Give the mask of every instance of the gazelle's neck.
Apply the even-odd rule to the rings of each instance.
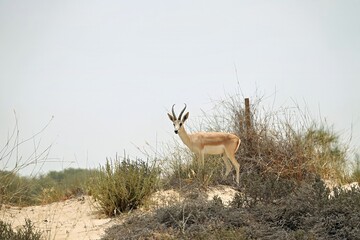
[[[192,149],[191,139],[190,138],[186,131],[184,125],[183,127],[179,129],[178,134],[184,144],[191,149]]]

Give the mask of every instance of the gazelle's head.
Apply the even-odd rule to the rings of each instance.
[[[169,119],[173,122],[174,128],[175,135],[176,134],[178,134],[179,130],[182,128],[184,123],[187,119],[189,115],[189,112],[188,112],[182,117],[183,114],[186,108],[186,103],[184,108],[181,112],[178,118],[177,119],[176,115],[174,111],[174,109],[175,103],[172,107],[172,114],[168,114]]]

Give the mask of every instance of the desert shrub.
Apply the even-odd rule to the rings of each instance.
[[[239,219],[239,209],[231,209],[225,208],[221,201],[215,197],[212,201],[208,202],[202,199],[196,199],[191,201],[187,201],[171,206],[160,209],[155,213],[156,221],[158,222],[167,228],[172,229],[178,238],[195,239],[204,239],[211,236],[211,239],[223,239],[227,235],[229,238],[240,239],[245,236],[242,228],[248,225],[248,219],[241,217]],[[225,234],[222,237],[221,234]]]
[[[282,178],[272,173],[261,174],[256,172],[251,173],[245,173],[241,175],[240,185],[245,198],[246,204],[254,204],[257,202],[266,202],[266,203],[283,198],[290,194],[298,187],[296,182],[292,179]]]
[[[207,201],[202,197],[187,199],[177,204],[159,208],[150,213],[136,213],[125,219],[123,224],[114,226],[108,229],[103,239],[285,239],[359,239],[360,233],[358,226],[360,219],[360,193],[359,189],[344,190],[336,188],[333,195],[329,195],[330,191],[320,178],[316,178],[311,182],[303,182],[290,193],[271,201],[260,199],[252,204],[243,204],[247,194],[237,194],[229,206],[224,206],[220,198],[216,197],[211,201]],[[285,188],[288,183],[279,181],[280,188]],[[262,187],[259,181],[252,188]]]
[[[165,187],[168,188],[172,187],[173,188],[194,187],[206,187],[226,182],[228,180],[223,177],[224,170],[223,161],[220,156],[207,156],[205,160],[203,165],[197,160],[195,156],[188,152],[188,153],[184,155],[189,155],[183,161],[175,158],[171,160],[171,168],[169,172],[164,179]],[[228,177],[231,178],[231,176]]]
[[[0,179],[1,183],[0,190],[0,204],[9,204],[23,206],[29,205],[36,204],[36,200],[34,197],[37,191],[33,192],[36,185],[36,181],[33,178],[20,176],[12,171],[0,171]]]
[[[339,136],[330,129],[325,126],[321,126],[317,128],[316,127],[311,127],[304,132],[306,133],[302,136],[302,140],[304,149],[304,154],[308,155],[307,167],[309,170],[318,174],[324,179],[335,179],[342,183],[346,177],[346,170],[345,170],[347,162],[347,147],[340,143]]]
[[[87,183],[88,185],[88,180],[92,174],[93,174],[94,170],[69,168],[61,171],[51,171],[44,176],[43,179],[44,182],[48,181],[50,182],[54,182],[56,186],[58,186],[64,189],[65,189],[75,195],[79,194],[83,194],[86,193]]]
[[[283,237],[288,235],[288,239],[294,239],[301,237],[300,239],[356,239],[360,236],[357,226],[360,215],[358,210],[360,206],[359,198],[360,196],[360,191],[354,188],[349,191],[337,189],[333,197],[329,197],[330,191],[318,177],[312,184],[306,183],[302,183],[294,192],[276,202],[265,204],[260,202],[248,209],[255,216],[256,222],[268,227],[267,231],[255,230],[257,238],[262,238],[267,235],[274,239],[287,239]]]
[[[25,219],[25,225],[24,225],[16,231],[14,231],[11,225],[0,220],[0,239],[5,240],[39,240],[41,237],[41,232],[35,229],[33,225],[29,219]]]
[[[86,169],[79,169],[70,168],[60,171],[51,171],[44,175],[42,175],[36,178],[38,184],[38,188],[37,201],[43,204],[64,200],[81,195],[88,193],[91,176],[93,176],[96,172],[96,170]]]
[[[189,239],[246,239],[241,237],[243,233],[241,228],[225,227],[222,218],[226,218],[230,211],[226,211],[220,199],[215,199],[209,203],[202,198],[196,199],[189,199],[184,202],[158,209],[154,213],[142,214],[134,214],[122,224],[114,226],[106,230],[106,235],[101,239]],[[244,219],[233,219],[240,226],[239,222],[244,222]]]
[[[354,187],[349,190],[343,189],[340,187],[338,187],[333,190],[335,195],[328,199],[328,201],[320,212],[320,216],[322,217],[322,223],[319,227],[319,229],[324,231],[330,238],[335,239],[358,239],[360,236],[360,229],[358,228],[360,220],[360,190]]]
[[[232,132],[239,136],[242,141],[239,149],[237,153],[237,158],[241,166],[241,173],[260,173],[262,174],[273,173],[282,178],[291,178],[299,181],[306,180],[309,176],[318,175],[325,179],[331,179],[340,182],[344,181],[346,177],[346,172],[347,158],[349,151],[348,146],[340,141],[340,136],[324,121],[314,119],[307,113],[303,111],[297,106],[291,108],[275,110],[274,109],[268,110],[262,104],[262,98],[251,99],[250,112],[246,113],[243,99],[237,95],[220,102],[215,108],[217,110],[210,116],[205,116],[207,130],[218,131]]]
[[[3,203],[20,206],[25,206],[41,204],[45,204],[57,201],[65,200],[79,195],[87,193],[90,176],[95,172],[95,170],[79,169],[70,169],[72,168],[59,171],[52,171],[46,174],[35,177],[25,177],[10,171],[0,171],[0,178],[1,182],[0,191],[0,203]]]
[[[352,170],[351,172],[350,181],[354,181],[360,183],[360,155],[356,153],[354,161],[352,165]]]
[[[309,114],[301,110],[298,106],[291,108],[275,110],[268,110],[263,107],[261,98],[253,99],[250,108],[250,112],[246,113],[243,99],[236,95],[218,103],[215,107],[213,112],[203,118],[207,129],[195,128],[198,130],[232,132],[241,138],[241,144],[236,156],[240,166],[241,175],[243,179],[253,174],[275,176],[279,179],[293,179],[299,182],[310,179],[317,175],[324,179],[329,179],[339,183],[347,181],[347,169],[349,150],[348,145],[340,141],[340,137],[325,121],[312,119]],[[230,174],[228,179],[221,178],[224,166],[220,156],[212,157],[206,155],[203,171],[196,171],[199,167],[190,153],[177,145],[176,155],[169,157],[174,163],[170,168],[173,175],[169,177],[172,186],[189,182],[199,181],[205,186],[218,183],[234,185],[233,177],[234,171]],[[216,158],[215,162],[211,160]]]
[[[138,208],[156,189],[160,173],[159,168],[139,159],[132,161],[128,158],[120,159],[118,157],[113,161],[108,159],[105,166],[101,167],[98,173],[93,178],[90,187],[91,193],[99,203],[102,211],[109,216],[111,216],[134,209]]]
[[[46,162],[50,153],[51,145],[47,146],[43,146],[38,138],[42,135],[51,122],[51,120],[38,132],[29,137],[21,137],[16,114],[14,112],[15,120],[15,124],[13,128],[9,133],[4,143],[0,148],[0,204],[4,203],[9,204],[22,206],[31,205],[39,203],[37,197],[41,191],[41,188],[38,183],[34,173],[43,166]],[[21,176],[19,173],[25,169],[31,169],[31,175],[27,177]],[[31,149],[32,146],[34,151],[23,151],[23,149]]]

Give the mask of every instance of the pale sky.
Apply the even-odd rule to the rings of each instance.
[[[26,139],[40,130],[54,116],[48,128],[37,139],[44,148],[52,143],[50,156],[55,162],[44,165],[42,171],[59,170],[68,167],[97,167],[116,154],[123,155],[124,150],[133,158],[142,155],[136,147],[154,146],[173,141],[174,136],[172,126],[166,114],[175,102],[180,109],[185,101],[190,113],[189,123],[201,120],[201,109],[207,111],[213,107],[212,99],[219,100],[236,93],[239,85],[245,96],[253,97],[257,91],[266,96],[275,96],[276,106],[292,106],[293,102],[306,103],[308,109],[316,117],[320,115],[339,132],[348,135],[352,131],[354,145],[358,146],[360,142],[360,25],[360,0],[288,1],[210,1],[120,1],[103,1],[0,0],[0,145],[4,145],[15,123],[13,111],[17,113],[21,139]],[[25,156],[34,143],[31,143],[20,152]]]

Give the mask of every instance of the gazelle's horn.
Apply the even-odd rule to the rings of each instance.
[[[173,104],[172,108],[172,112],[174,119],[176,119],[176,115],[174,111],[174,108],[175,104]]]
[[[184,112],[187,106],[184,102],[185,107],[184,108],[181,112],[179,116],[178,120],[181,120],[182,115]]]

